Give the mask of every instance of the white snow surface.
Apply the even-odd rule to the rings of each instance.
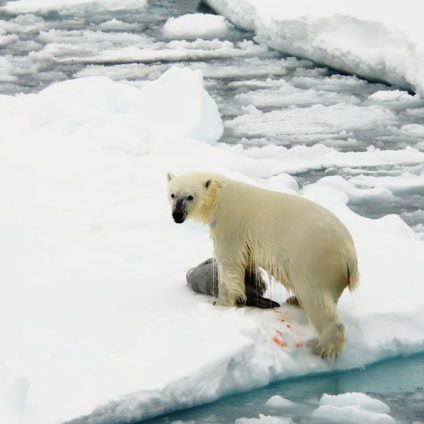
[[[346,206],[350,196],[370,195],[371,187],[387,190],[397,186],[393,181],[356,188],[349,182],[331,179],[305,187],[301,192],[288,172],[333,167],[403,163],[424,164],[424,153],[412,148],[395,151],[374,149],[344,153],[322,145],[312,146],[247,148],[216,143],[224,130],[216,104],[203,88],[201,71],[173,67],[156,80],[140,88],[104,77],[89,77],[57,83],[34,95],[0,96],[2,139],[0,146],[0,254],[2,258],[0,310],[0,421],[12,424],[56,424],[90,413],[91,424],[137,420],[211,401],[228,394],[259,387],[277,379],[339,369],[349,369],[400,354],[424,350],[424,300],[422,284],[424,245],[398,215],[372,220],[357,215]],[[357,248],[361,274],[360,287],[355,294],[344,293],[338,307],[347,330],[347,343],[342,356],[333,364],[313,356],[304,345],[315,334],[302,311],[287,305],[267,311],[250,308],[227,308],[213,306],[211,298],[190,292],[185,283],[185,272],[213,254],[207,228],[195,223],[173,224],[166,198],[166,171],[179,173],[194,170],[218,172],[262,187],[307,196],[332,210],[350,228]],[[335,109],[334,120],[343,119]]]
[[[402,2],[389,2],[385,3],[362,0],[324,0],[317,2],[306,0],[206,0],[209,5],[236,25],[256,32],[256,40],[287,54],[308,58],[331,67],[367,78],[381,80],[403,87],[410,88],[422,95],[424,94],[424,28],[422,24],[422,2],[418,0],[406,0]]]
[[[228,34],[229,24],[224,17],[216,15],[200,13],[181,15],[175,18],[172,17],[167,20],[163,28],[163,33],[166,38],[171,39],[186,39],[184,40],[206,39],[223,38]]]

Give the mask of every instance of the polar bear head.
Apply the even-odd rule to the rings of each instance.
[[[214,174],[193,173],[185,174],[178,176],[169,173],[167,174],[168,186],[168,196],[172,209],[172,217],[176,223],[182,223],[187,219],[194,219],[209,224],[215,212],[219,196],[219,192],[222,185],[222,177]]]

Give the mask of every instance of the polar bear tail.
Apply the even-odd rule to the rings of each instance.
[[[347,268],[347,283],[348,287],[351,292],[355,290],[358,286],[359,280],[359,275],[358,264],[356,259],[356,257],[354,261],[347,262],[346,266]]]

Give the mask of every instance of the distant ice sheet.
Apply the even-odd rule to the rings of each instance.
[[[385,4],[363,0],[326,0],[315,3],[305,0],[290,0],[282,2],[278,0],[207,0],[208,4],[236,25],[256,32],[258,41],[285,53],[308,58],[337,69],[372,79],[383,80],[399,86],[411,88],[424,96],[424,32],[421,18],[422,6],[420,0],[407,0],[403,2],[392,2]]]
[[[8,12],[17,13],[47,12],[56,10],[63,12],[69,9],[73,9],[77,8],[84,9],[95,9],[100,7],[103,9],[111,10],[132,9],[146,6],[147,0],[121,0],[117,1],[113,0],[19,0],[15,1],[10,1],[2,8]]]

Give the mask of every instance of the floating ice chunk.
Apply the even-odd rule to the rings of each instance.
[[[185,421],[179,420],[175,420],[177,421],[171,421],[171,424],[196,424],[196,421],[195,420]]]
[[[69,54],[62,59],[63,53],[63,46],[57,43],[53,43],[45,47],[41,54],[51,50],[54,55],[58,55],[62,63],[79,61],[81,63],[121,63],[139,61],[148,62],[189,60],[199,60],[217,58],[232,58],[240,56],[245,57],[260,55],[266,55],[273,56],[274,54],[264,47],[251,42],[241,42],[233,43],[228,41],[210,40],[198,40],[191,42],[184,40],[174,40],[167,43],[152,43],[145,36],[141,47],[139,42],[142,37],[138,35],[139,39],[137,45],[127,46],[112,45],[100,52],[96,50],[94,53],[87,48],[87,52],[79,51],[80,46],[76,47],[72,43],[66,46],[70,53],[74,52],[74,54]],[[134,34],[105,33],[104,36],[124,36],[136,38],[138,36]],[[76,40],[67,40],[74,44]]]
[[[361,200],[365,199],[370,198],[382,199],[393,198],[392,192],[387,188],[381,186],[365,188],[359,188],[352,184],[352,180],[347,180],[340,176],[328,176],[320,179],[316,184],[335,188],[343,192],[348,195],[351,200]],[[307,187],[311,188],[311,185]]]
[[[349,179],[349,182],[357,187],[364,189],[381,188],[385,188],[394,192],[412,189],[419,187],[424,187],[424,173],[419,174],[403,173],[396,176],[385,176],[363,175],[355,176]]]
[[[210,40],[197,39],[192,41],[186,40],[176,40],[170,41],[165,45],[169,48],[177,50],[183,49],[196,50],[211,50],[211,51],[219,49],[233,49],[236,45],[230,41],[226,40],[222,41],[216,39]],[[256,47],[254,43],[250,42],[243,43],[245,44],[240,43],[239,46],[244,47]]]
[[[192,14],[188,14],[174,18],[169,18],[166,22],[163,28],[163,35],[169,39],[183,39],[187,40],[223,38],[228,34],[229,26],[230,25],[223,16],[199,13]]]
[[[12,19],[8,20],[0,21],[0,34],[5,33],[13,33],[14,35],[21,34],[26,34],[41,31],[45,27],[45,23],[43,18],[28,14],[23,15],[19,15]]]
[[[239,154],[243,157],[252,159],[252,163],[247,164],[243,163],[243,169],[250,174],[268,178],[278,173],[284,172],[293,173],[305,172],[309,170],[325,168],[354,167],[379,166],[394,164],[412,164],[421,163],[424,159],[424,153],[410,147],[400,150],[383,150],[371,148],[363,152],[347,152],[343,153],[322,144],[316,144],[313,146],[300,145],[290,148],[268,144],[262,147],[253,147],[249,149],[244,149],[239,145]],[[226,151],[227,147],[224,144],[221,148]]]
[[[163,73],[173,65],[166,64],[154,65],[137,64],[126,64],[109,66],[101,65],[89,65],[77,73],[75,77],[79,78],[93,76],[106,76],[116,81],[119,80],[131,80],[135,79],[151,80],[156,79]]]
[[[293,422],[291,418],[282,417],[276,416],[271,416],[267,415],[259,414],[259,418],[239,418],[235,420],[235,424],[293,424]]]
[[[0,32],[0,47],[2,47],[12,43],[18,40],[19,40],[19,37],[17,35],[13,34],[2,35]]]
[[[413,101],[415,97],[411,95],[405,91],[397,90],[381,90],[383,91],[378,91],[369,96],[369,99],[382,102],[391,101],[400,101],[398,100],[407,101]]]
[[[351,93],[358,91],[362,92],[365,90],[368,82],[355,76],[335,74],[330,76],[321,76],[323,75],[313,76],[303,75],[295,76],[291,81],[292,84],[300,88],[313,88],[319,86],[320,90],[341,92],[345,91]]]
[[[5,82],[10,81],[14,81],[17,79],[16,78],[13,74],[14,67],[13,66],[11,62],[5,57],[0,57],[0,81],[5,81]],[[1,42],[1,35],[0,37],[0,44]]]
[[[141,46],[152,45],[153,43],[150,38],[142,34],[122,33],[107,33],[99,31],[85,30],[69,30],[52,29],[47,31],[42,31],[37,38],[48,46],[51,44],[61,44],[63,49],[67,45],[71,46],[76,43],[82,44],[81,45],[83,53],[85,46],[102,48],[110,47],[114,45],[121,46],[127,45],[132,43],[136,43]]]
[[[243,104],[251,104],[258,108],[277,107],[282,106],[299,105],[297,106],[316,104],[329,105],[339,103],[350,103],[352,104],[359,103],[359,99],[350,94],[343,94],[318,90],[312,89],[306,90],[297,88],[288,83],[282,83],[280,87],[276,87],[252,91],[240,94],[236,96],[236,100]]]
[[[400,110],[398,109],[416,108],[424,106],[424,100],[419,94],[413,95],[410,94],[405,91],[397,90],[383,90],[375,92],[368,97],[368,102],[375,104],[381,104],[385,106],[390,108]]]
[[[287,409],[292,408],[297,406],[298,404],[287,399],[282,396],[278,395],[274,395],[266,401],[265,405],[271,408],[276,409]]]
[[[371,412],[384,413],[390,413],[390,409],[388,405],[381,401],[365,394],[360,392],[351,392],[337,395],[333,395],[325,394],[321,397],[320,402],[320,406],[325,405],[332,405],[337,407],[350,406],[354,405]]]
[[[314,422],[318,421],[320,423],[333,423],[340,424],[338,423],[351,424],[361,424],[365,423],[370,424],[394,424],[395,420],[387,414],[377,413],[367,411],[355,406],[336,407],[332,405],[326,405],[320,407],[312,413],[312,417],[315,419]]]
[[[401,130],[411,135],[420,137],[424,137],[424,125],[416,124],[406,124],[401,127]]]
[[[72,30],[68,31],[64,30],[53,29],[46,31],[41,31],[37,39],[40,42],[45,43],[44,47],[37,51],[30,53],[29,57],[32,62],[39,62],[43,63],[53,61],[82,61],[95,62],[95,58],[99,56],[98,52],[109,51],[120,51],[125,49],[125,46],[132,45],[137,45],[139,49],[151,49],[153,45],[153,41],[144,34],[137,34],[117,32],[108,32],[85,30]]]
[[[373,398],[363,393],[346,393],[339,395],[332,395],[324,394],[320,400],[320,406],[312,413],[312,417],[321,422],[356,424],[368,423],[373,424],[391,424],[396,422],[389,414],[391,409],[383,402]]]
[[[339,103],[331,106],[315,105],[303,108],[296,107],[268,112],[241,115],[229,121],[225,124],[236,136],[243,137],[261,136],[278,137],[284,142],[284,137],[305,142],[310,141],[317,141],[326,137],[339,137],[343,131],[362,130],[370,130],[379,126],[389,125],[395,121],[395,115],[389,110],[375,105],[367,106],[360,106],[343,103]]]
[[[251,76],[256,78],[261,77],[285,75],[287,72],[286,62],[282,60],[280,61],[270,60],[266,58],[249,57],[244,60],[244,67],[242,68],[237,65],[217,65],[219,64],[210,65],[207,63],[199,63],[194,65],[203,71],[205,78],[209,78],[218,79],[222,78],[229,79],[243,79]],[[249,88],[249,81],[235,81],[228,84],[245,84]],[[249,44],[243,43],[243,47],[247,53],[253,47]],[[259,53],[262,57],[265,52],[263,51]],[[263,84],[263,81],[258,83]]]
[[[138,24],[124,22],[118,19],[114,18],[112,19],[102,23],[99,25],[100,29],[104,30],[105,31],[130,31],[139,28]]]

